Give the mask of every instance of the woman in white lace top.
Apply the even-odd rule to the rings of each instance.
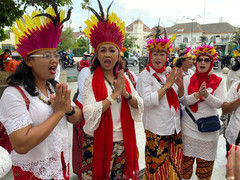
[[[214,61],[217,57],[216,50],[211,46],[205,46],[205,45],[197,48],[194,52],[196,60],[196,73],[191,76],[186,76],[184,79],[184,87],[185,95],[181,99],[181,103],[186,106],[195,119],[217,115],[217,109],[222,107],[224,96],[224,84],[221,78],[213,74],[209,74],[213,66]],[[196,170],[196,174],[199,179],[210,179],[212,173],[214,162],[216,158],[218,139],[219,135],[219,131],[207,132],[199,132],[197,125],[191,118],[188,114],[184,108],[182,119],[183,147],[183,179],[190,179],[192,175],[193,169],[194,160],[196,159],[197,166]]]
[[[85,32],[90,38],[92,47],[96,53],[95,58],[91,66],[92,75],[85,80],[82,97],[83,103],[83,112],[85,121],[83,142],[83,160],[82,175],[83,179],[138,179],[138,170],[139,172],[136,138],[134,121],[141,121],[143,109],[143,103],[133,86],[131,82],[127,77],[123,75],[124,71],[119,69],[120,53],[123,43],[125,35],[124,24],[116,14],[107,12],[106,17],[102,11],[98,16],[94,10],[94,14],[90,19],[95,21],[88,24],[89,20],[86,21],[87,25]],[[101,5],[99,1],[100,9]]]
[[[70,144],[68,134],[68,127],[67,122],[76,123],[81,120],[81,110],[71,102],[70,91],[66,84],[58,84],[54,79],[59,61],[59,56],[56,51],[62,30],[62,26],[59,15],[59,11],[55,12],[58,17],[52,17],[54,21],[46,20],[47,24],[41,24],[40,17],[36,19],[29,18],[38,14],[34,11],[33,16],[25,15],[25,22],[29,24],[17,23],[28,28],[23,29],[19,27],[20,32],[15,28],[13,28],[16,38],[18,38],[16,51],[24,58],[14,74],[9,77],[7,81],[10,86],[5,89],[0,101],[0,120],[5,127],[10,139],[13,149],[11,153],[14,179],[19,179],[23,180],[28,179],[69,179]],[[24,98],[24,94],[29,101],[29,105]],[[52,8],[47,12],[54,12]],[[28,34],[27,38],[24,34]]]

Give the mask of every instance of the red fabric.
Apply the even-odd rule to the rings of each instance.
[[[170,110],[171,109],[172,105],[177,113],[177,110],[179,110],[179,104],[178,97],[176,93],[172,87],[170,88],[166,91],[167,100],[169,105]],[[155,78],[159,80],[161,82],[162,82],[160,78],[158,77],[156,73],[153,74]],[[146,68],[146,70],[150,72],[150,69],[148,65]]]
[[[72,153],[72,164],[73,172],[79,176],[77,177],[81,180],[82,178],[82,152],[83,134],[83,127],[85,122],[83,117],[82,121],[79,123],[73,125],[73,136]],[[81,103],[77,100],[76,100],[75,104],[82,110],[83,107]]]
[[[10,154],[12,150],[12,147],[10,142],[9,137],[7,133],[5,128],[1,122],[0,124],[0,146],[7,150]]]
[[[161,73],[167,68],[165,66],[167,61],[168,55],[166,52],[166,59],[164,65],[161,69],[157,69],[153,67],[155,66],[153,66],[151,57],[152,55],[152,50],[149,55],[149,62],[147,66],[149,69],[149,66],[151,66],[153,70],[154,69],[156,72]]]
[[[16,166],[12,166],[13,176],[14,176],[14,180],[42,180],[38,178],[31,172],[27,171],[23,171],[20,167]],[[69,171],[67,174],[67,171],[66,165],[64,161],[63,153],[61,153],[61,157],[62,167],[64,180],[69,180]],[[69,168],[69,163],[68,165],[68,170]],[[68,175],[67,177],[66,174]]]
[[[207,72],[205,73],[200,73],[197,68],[197,62],[195,65],[196,69],[196,73],[191,77],[190,82],[188,88],[188,95],[190,95],[193,93],[198,92],[201,85],[205,80],[206,86],[207,88],[211,88],[212,90],[211,94],[213,94],[214,93],[216,89],[219,85],[222,79],[222,78],[217,76],[214,74],[208,75],[212,68],[214,63],[213,59],[211,56],[207,56],[211,59],[212,59],[210,66]],[[199,101],[198,101],[194,104],[189,106],[192,111],[192,112],[196,113],[198,109],[198,107],[197,103],[204,101],[205,100],[201,97]],[[200,56],[197,57],[197,58],[198,59]]]
[[[136,82],[132,74],[128,68],[126,71],[126,73],[129,73],[134,83],[134,88],[136,88]]]
[[[94,131],[93,169],[93,180],[99,179],[108,179],[109,174],[110,170],[110,165],[112,153],[113,139],[113,124],[112,119],[111,108],[109,107],[102,115],[100,124],[97,130]],[[128,101],[123,98],[122,99],[121,113],[120,115],[123,134],[123,138],[126,157],[126,160],[124,170],[124,175],[128,179],[132,178],[133,179],[138,179],[138,177],[133,177],[133,171],[137,172],[139,171],[138,162],[136,140],[134,122],[131,116]],[[93,76],[92,85],[96,101],[101,101],[105,99],[108,95],[106,85],[105,86],[104,74],[100,66],[95,69]],[[130,84],[125,78],[125,82],[126,90],[131,94]]]

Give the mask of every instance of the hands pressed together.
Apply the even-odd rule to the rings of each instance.
[[[56,94],[54,96],[52,93],[51,98],[51,104],[53,108],[54,112],[59,113],[63,116],[66,113],[70,113],[72,111],[71,100],[71,91],[72,90],[68,89],[68,85],[63,83],[59,83],[61,84],[57,84],[55,90]]]
[[[177,69],[176,68],[172,68],[170,73],[166,80],[166,82],[165,86],[168,88],[170,88],[175,82],[176,84],[179,88],[183,88],[183,73],[181,68]]]
[[[115,82],[113,84],[115,88],[114,89],[114,94],[115,92],[117,96],[122,95],[126,98],[128,98],[129,95],[127,91],[126,92],[125,81],[124,74],[124,70],[120,69],[122,70],[119,70],[117,79],[113,81]]]
[[[203,97],[207,98],[209,94],[207,90],[206,84],[207,83],[203,82],[200,87],[198,93],[197,91],[194,95],[196,99],[200,99],[198,98]]]

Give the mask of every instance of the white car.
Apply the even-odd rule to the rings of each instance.
[[[128,64],[132,64],[134,66],[138,64],[139,62],[138,58],[132,54],[130,54],[128,60]]]

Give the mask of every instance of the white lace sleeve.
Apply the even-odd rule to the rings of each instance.
[[[143,101],[141,97],[140,97],[135,89],[127,76],[124,76],[128,79],[131,89],[132,93],[132,97],[133,95],[136,99],[138,104],[138,109],[133,108],[130,104],[130,109],[133,120],[137,122],[141,122],[142,121],[142,117],[144,108],[143,105]]]
[[[240,81],[238,81],[234,83],[230,88],[224,101],[226,102],[230,102],[236,100],[238,98],[239,94],[237,91],[238,83],[239,85]]]
[[[223,79],[221,82],[213,94],[213,95],[209,93],[209,95],[205,100],[205,101],[210,107],[219,109],[219,107],[220,109],[224,101],[225,97],[225,92]]]
[[[99,127],[101,115],[102,115],[102,101],[97,102],[94,95],[92,87],[92,75],[86,79],[85,82],[83,90],[82,98],[83,100],[83,112],[85,121],[85,125],[87,129],[91,129],[93,131],[97,129]]]
[[[8,134],[10,134],[13,132],[32,124],[32,121],[29,113],[26,107],[25,101],[24,100],[22,96],[16,88],[12,87],[8,87],[4,92],[1,98],[0,105],[0,120],[3,124],[5,127]],[[28,99],[30,95],[24,91]],[[30,101],[30,105],[31,107],[31,103]]]

